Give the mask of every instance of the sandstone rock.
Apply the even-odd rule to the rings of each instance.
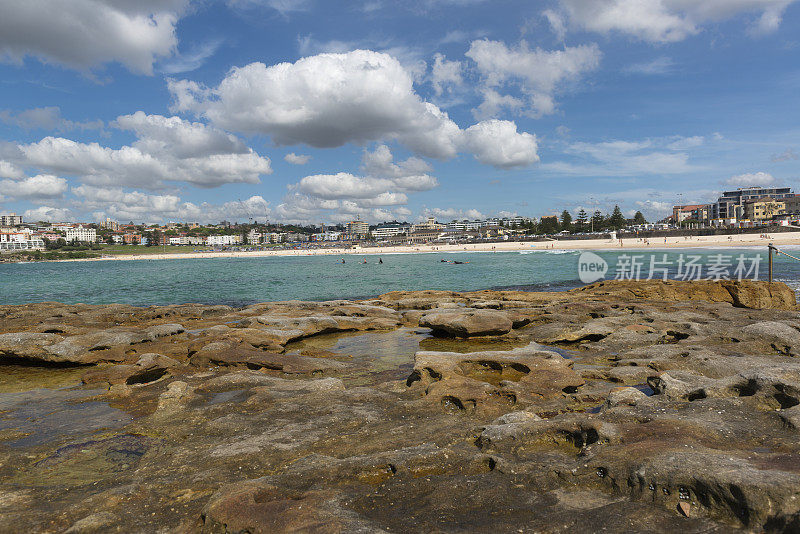
[[[98,512],[75,522],[71,527],[64,532],[64,534],[90,534],[102,532],[119,520],[115,515],[109,512]]]
[[[185,330],[183,326],[179,324],[161,324],[152,326],[146,329],[146,332],[150,339],[155,339],[163,337],[173,336],[184,332]]]
[[[25,360],[36,362],[49,363],[80,363],[80,360],[74,360],[57,355],[52,353],[48,348],[63,341],[63,337],[56,334],[22,332],[18,333],[0,334],[0,357]]]
[[[760,469],[744,459],[721,454],[712,450],[694,451],[675,451],[664,454],[651,456],[638,466],[632,466],[628,482],[635,496],[645,499],[652,499],[673,510],[680,501],[697,503],[713,514],[740,521],[750,529],[761,530],[769,520],[778,525],[800,511],[800,474],[770,469]]]
[[[431,328],[435,333],[459,337],[468,337],[506,334],[512,330],[514,324],[507,313],[491,310],[464,309],[456,311],[436,311],[423,315],[420,319],[419,326]]]
[[[800,331],[796,328],[785,323],[776,321],[764,321],[743,327],[740,332],[756,337],[759,341],[763,341],[767,343],[776,351],[787,355],[794,356],[800,355]]]
[[[635,406],[641,402],[644,402],[648,400],[648,396],[638,389],[631,387],[625,387],[621,388],[615,388],[610,391],[605,406],[611,408],[619,406]]]
[[[536,343],[527,347],[506,351],[489,351],[469,353],[455,353],[420,351],[415,356],[414,370],[407,380],[408,386],[420,391],[427,401],[441,404],[445,409],[457,411],[507,410],[514,406],[526,406],[537,400],[557,398],[576,391],[585,382],[571,367],[572,363],[557,353],[541,349]]]
[[[284,532],[316,532],[324,534],[336,534],[344,532],[385,532],[371,522],[340,506],[336,493],[328,491],[287,492],[278,487],[256,481],[251,481],[223,487],[212,498],[203,511],[203,533],[229,532],[246,532],[254,534],[268,534]]]
[[[250,345],[233,340],[215,341],[204,345],[190,355],[190,364],[197,367],[230,366],[246,367],[250,369],[266,369],[291,374],[307,374],[311,375],[337,371],[347,368],[347,364],[331,359],[272,353],[256,349]]]
[[[785,283],[744,280],[740,281],[717,281],[701,280],[688,282],[674,281],[655,281],[651,280],[633,281],[609,280],[589,285],[572,291],[595,296],[644,299],[667,301],[678,301],[699,300],[713,302],[727,302],[737,307],[760,309],[780,309],[791,310],[796,309],[796,295]]]
[[[82,380],[84,384],[104,383],[109,386],[120,384],[131,385],[149,383],[168,375],[170,368],[174,368],[180,365],[177,361],[161,355],[152,353],[143,355],[134,365],[115,365],[99,369],[93,369],[83,375]]]
[[[483,451],[506,453],[512,453],[519,448],[529,447],[533,443],[557,445],[567,444],[580,449],[598,443],[619,443],[620,439],[619,430],[616,425],[582,414],[568,414],[545,420],[535,420],[488,426],[481,432],[478,444]]]

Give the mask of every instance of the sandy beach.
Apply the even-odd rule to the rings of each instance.
[[[766,247],[771,241],[775,246],[800,245],[800,232],[787,232],[783,233],[769,234],[767,238],[759,234],[736,234],[726,235],[656,238],[646,240],[635,238],[616,239],[556,240],[541,242],[504,242],[450,245],[443,244],[345,248],[338,247],[326,248],[245,251],[218,251],[159,254],[129,254],[82,259],[68,259],[55,261],[118,261],[141,260],[265,257],[270,256],[314,256],[318,255],[351,256],[428,253],[487,252],[503,252],[547,250],[597,250],[620,249],[671,249],[703,247]]]

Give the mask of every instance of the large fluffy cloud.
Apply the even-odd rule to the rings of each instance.
[[[140,0],[132,1],[110,0],[0,0],[0,58],[19,62],[26,56],[33,56],[83,70],[108,62],[120,62],[133,72],[151,74],[155,59],[173,54],[177,44],[175,25],[188,0]]]
[[[67,190],[67,180],[51,175],[38,175],[20,180],[4,180],[0,181],[0,189],[4,196],[13,199],[38,199],[61,198]]]
[[[397,59],[387,54],[366,50],[357,50],[346,53],[325,53],[301,59],[294,63],[283,63],[271,66],[255,63],[232,69],[217,88],[208,88],[191,81],[170,81],[169,86],[174,96],[176,110],[193,111],[206,117],[215,125],[228,130],[269,135],[278,144],[290,145],[303,143],[320,148],[338,147],[348,143],[363,144],[370,141],[396,140],[419,155],[443,159],[453,158],[459,151],[470,150],[463,130],[435,105],[425,101],[414,91],[413,78]]]
[[[485,95],[486,101],[479,109],[479,116],[491,116],[496,114],[500,107],[519,107],[519,101],[497,93],[495,89],[512,84],[519,84],[521,91],[528,97],[530,114],[537,116],[553,113],[556,109],[555,94],[562,83],[577,80],[583,73],[596,69],[599,65],[601,53],[596,44],[566,47],[562,50],[549,51],[538,49],[531,50],[523,40],[517,47],[510,47],[501,42],[484,39],[473,41],[466,55],[475,62],[478,70],[483,77],[487,90]]]
[[[24,220],[29,221],[34,221],[63,222],[70,221],[74,215],[69,209],[63,208],[59,208],[48,206],[41,206],[37,208],[26,210],[23,214]]]
[[[490,120],[479,123],[468,128],[465,133],[466,145],[479,162],[501,168],[525,167],[540,160],[537,154],[537,141],[535,136],[527,133],[518,133],[516,126],[512,121]]]
[[[159,115],[148,115],[141,111],[132,114],[118,117],[114,123],[119,129],[134,131],[138,139],[133,146],[148,154],[157,155],[169,154],[181,159],[221,154],[245,154],[250,151],[241,140],[230,134],[198,122],[190,122],[177,117],[166,117]]]
[[[82,185],[72,189],[72,193],[77,197],[76,207],[85,212],[94,212],[97,216],[108,217],[123,221],[131,220],[137,222],[160,222],[165,220],[184,221],[195,221],[204,223],[253,218],[262,220],[270,214],[269,204],[260,196],[253,196],[243,201],[231,201],[220,204],[183,202],[179,196],[171,194],[156,195],[137,191],[126,191],[121,188],[110,188]]]
[[[104,147],[97,143],[81,143],[66,138],[49,136],[35,143],[18,145],[10,159],[16,158],[15,164],[39,169],[52,173],[79,176],[85,184],[159,188],[167,181],[185,182],[202,187],[213,187],[228,183],[258,183],[260,175],[272,173],[269,159],[261,156],[245,146],[241,140],[218,129],[199,123],[194,123],[175,117],[138,113],[119,117],[114,124],[118,128],[134,131],[138,139],[131,145],[118,148]]]
[[[726,19],[742,13],[750,13],[757,16],[750,28],[752,33],[765,33],[776,30],[779,25],[785,8],[797,0],[594,0],[560,0],[561,5],[570,22],[574,25],[594,32],[607,33],[614,31],[625,33],[646,41],[655,42],[673,42],[682,40],[691,35],[698,33],[701,25]]]
[[[357,216],[373,222],[405,217],[410,213],[405,206],[408,201],[408,194],[430,190],[438,186],[436,178],[428,174],[432,170],[427,163],[415,156],[396,163],[389,148],[385,145],[379,145],[373,151],[365,150],[362,159],[361,169],[366,175],[360,176],[345,172],[305,176],[297,183],[289,186],[289,193],[275,211],[275,215],[288,222],[310,223],[324,221],[342,222]]]

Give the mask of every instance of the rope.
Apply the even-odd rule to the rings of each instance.
[[[800,261],[800,258],[790,255],[780,250],[773,246],[772,249],[777,252],[784,255],[789,257],[798,261]]]

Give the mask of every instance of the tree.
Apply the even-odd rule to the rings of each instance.
[[[641,211],[637,211],[635,215],[633,217],[633,224],[647,224],[647,219],[644,218],[644,216]]]
[[[618,205],[615,205],[613,212],[611,216],[608,221],[611,227],[617,230],[621,228],[625,225],[625,219]]]
[[[558,220],[556,216],[545,216],[540,219],[539,228],[539,233],[544,234],[553,234],[559,232],[559,225]]]
[[[602,229],[605,223],[603,215],[598,209],[593,214],[591,220],[591,226],[593,231],[598,231]]]
[[[586,213],[584,209],[580,209],[578,213],[577,219],[575,223],[576,229],[580,232],[585,232],[587,228],[588,224],[588,218]]]
[[[561,215],[561,227],[562,231],[572,231],[572,217],[569,212],[565,208]]]

